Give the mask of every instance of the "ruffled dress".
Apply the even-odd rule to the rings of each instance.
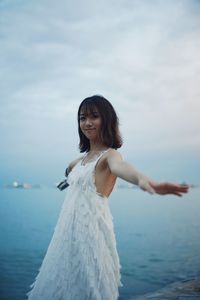
[[[67,195],[64,201],[52,238],[38,274],[27,295],[29,300],[116,300],[118,297],[118,289],[121,285],[120,276],[120,266],[119,259],[116,247],[116,241],[113,226],[112,216],[109,207],[108,199],[97,192],[95,184],[95,168],[98,161],[105,152],[104,150],[95,160],[84,165],[83,161],[79,161],[69,174],[68,179],[69,186],[67,191]]]

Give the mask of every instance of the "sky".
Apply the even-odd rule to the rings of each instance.
[[[198,184],[200,169],[200,123],[199,119],[200,105],[200,1],[190,0],[131,0],[102,0],[66,1],[36,0],[32,1],[22,0],[0,0],[0,135],[1,139],[0,156],[0,185],[16,181],[51,184],[63,178],[64,171],[69,162],[80,155],[78,150],[77,111],[80,103],[84,98],[96,94],[103,95],[112,103],[119,117],[124,144],[120,151],[125,159],[142,172],[156,180],[163,180]]]

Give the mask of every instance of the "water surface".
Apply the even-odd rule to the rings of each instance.
[[[120,299],[133,299],[140,295],[154,292],[165,287],[169,284],[185,281],[196,278],[200,278],[200,240],[199,236],[200,230],[200,192],[197,188],[191,190],[189,194],[181,198],[173,196],[166,196],[162,197],[157,195],[152,196],[137,189],[117,189],[109,199],[111,209],[113,216],[118,250],[122,267],[122,281],[124,285],[120,290]],[[53,232],[66,191],[61,192],[53,188],[34,189],[30,190],[16,189],[6,189],[0,188],[0,222],[1,232],[0,265],[1,269],[0,280],[0,299],[7,300],[21,300],[26,299],[25,295],[36,274],[44,256]]]

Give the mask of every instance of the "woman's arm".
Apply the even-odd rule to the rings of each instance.
[[[134,184],[139,186],[142,189],[152,194],[156,192],[150,184],[152,180],[138,171],[131,165],[122,159],[122,157],[120,153],[114,150],[110,150],[109,153],[107,160],[109,168],[110,168],[112,174],[126,181]]]
[[[137,170],[131,165],[125,161],[124,162],[120,153],[114,150],[110,150],[108,154],[107,161],[112,174],[138,186],[142,189],[152,194],[157,193],[161,195],[169,194],[173,194],[179,196],[180,196],[188,191],[188,186],[184,186],[182,185],[165,182],[166,183],[158,183],[141,173]]]

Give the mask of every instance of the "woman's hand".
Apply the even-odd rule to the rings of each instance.
[[[149,182],[150,185],[156,193],[162,195],[173,194],[178,196],[182,196],[183,193],[187,193],[189,188],[189,186],[187,185],[176,184],[165,182],[161,183]]]

